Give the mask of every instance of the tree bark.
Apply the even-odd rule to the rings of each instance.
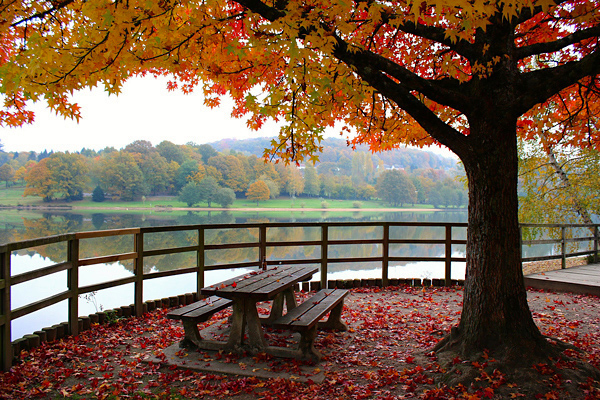
[[[517,191],[518,169],[516,131],[516,119],[495,117],[503,113],[485,113],[479,118],[470,118],[471,138],[478,143],[477,149],[461,156],[469,182],[469,210],[467,242],[466,271],[462,316],[458,327],[436,347],[437,351],[453,350],[465,359],[472,358],[486,350],[493,352],[495,358],[511,363],[520,361],[524,354],[547,355],[548,345],[535,324],[528,306],[522,270]],[[532,357],[524,357],[530,361]]]

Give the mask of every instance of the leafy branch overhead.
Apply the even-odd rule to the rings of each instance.
[[[319,147],[324,128],[340,123],[355,134],[354,143],[367,143],[377,151],[405,144],[424,145],[438,142],[452,148],[470,146],[468,115],[485,100],[477,97],[482,85],[495,85],[494,75],[510,73],[515,90],[508,99],[493,99],[499,109],[502,101],[513,104],[514,119],[560,90],[565,101],[558,112],[593,117],[598,91],[598,78],[581,79],[599,72],[600,58],[595,50],[599,33],[597,4],[592,1],[530,1],[504,2],[439,0],[406,2],[288,1],[266,3],[256,0],[242,0],[237,2],[163,1],[96,1],[27,2],[23,1],[2,2],[0,66],[5,105],[0,121],[3,125],[19,125],[33,119],[23,103],[28,99],[45,101],[58,113],[78,120],[81,110],[68,99],[73,91],[101,84],[111,94],[118,94],[124,81],[135,75],[155,74],[175,76],[169,87],[190,91],[201,85],[211,106],[219,105],[219,97],[228,92],[235,100],[234,117],[248,116],[248,126],[259,129],[268,117],[285,123],[271,150],[286,161],[313,155]],[[585,140],[598,145],[591,132],[578,132],[575,144]],[[578,96],[580,85],[593,92],[591,97]],[[535,110],[521,118],[523,123],[533,123]],[[509,40],[495,40],[499,34]]]

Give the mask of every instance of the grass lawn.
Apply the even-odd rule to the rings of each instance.
[[[0,188],[0,205],[8,206],[27,205],[41,205],[44,203],[40,197],[32,196],[23,197],[24,186],[14,186],[7,188],[3,185]]]
[[[33,196],[23,197],[24,186],[14,186],[9,188],[0,187],[0,205],[7,206],[46,206],[50,207],[71,206],[75,208],[84,207],[107,210],[112,209],[116,212],[120,212],[124,209],[128,211],[134,211],[134,209],[152,209],[156,207],[164,207],[183,208],[188,207],[185,203],[178,201],[176,196],[147,196],[144,201],[117,201],[93,202],[89,196],[80,201],[65,202],[60,200],[51,202],[43,202],[41,198]],[[297,198],[283,197],[271,200],[257,202],[246,199],[237,199],[229,208],[233,211],[244,208],[266,208],[297,209],[300,213],[304,209],[321,209],[328,212],[337,209],[354,209],[358,212],[362,209],[384,209],[395,208],[384,202],[371,200],[367,201],[345,200],[314,198]],[[408,204],[401,208],[432,209],[432,205]],[[209,205],[201,203],[195,206],[203,209]],[[220,208],[220,205],[212,203],[212,208]]]

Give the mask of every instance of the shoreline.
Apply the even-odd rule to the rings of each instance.
[[[153,211],[157,212],[180,211],[204,211],[257,212],[292,212],[296,211],[307,212],[404,212],[438,212],[442,211],[449,212],[453,211],[462,212],[466,211],[466,208],[386,208],[308,208],[310,207],[299,208],[251,207],[230,208],[216,207],[179,207],[165,206],[143,207],[127,207],[123,206],[109,207],[76,206],[64,205],[50,205],[46,206],[30,205],[25,206],[0,206],[0,211],[5,210],[31,210],[56,211],[99,210],[134,211]]]

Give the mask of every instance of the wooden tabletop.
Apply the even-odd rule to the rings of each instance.
[[[250,272],[239,276],[201,289],[201,294],[210,296],[214,295],[225,298],[234,299],[244,297],[250,297],[257,301],[271,300],[278,294],[292,287],[295,283],[309,279],[320,269],[316,266],[279,266],[271,267],[265,271],[262,270]]]

